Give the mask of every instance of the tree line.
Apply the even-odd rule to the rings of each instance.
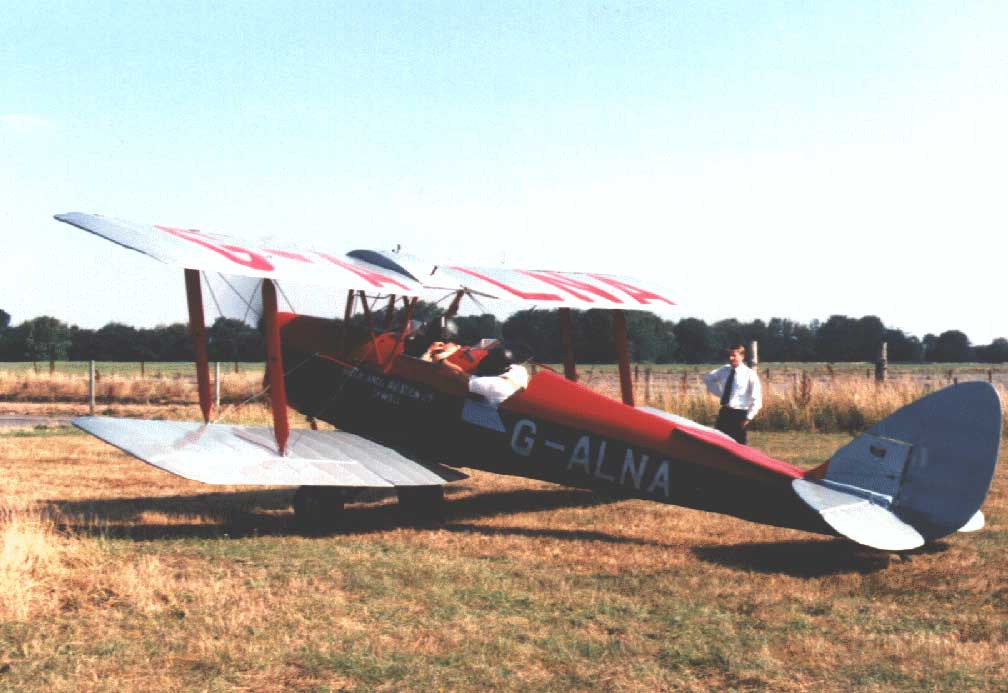
[[[1008,363],[1008,339],[999,338],[986,345],[972,345],[964,333],[954,329],[920,338],[886,326],[878,316],[849,317],[835,314],[824,321],[814,320],[807,324],[784,318],[746,322],[728,318],[710,324],[696,317],[670,321],[646,312],[626,312],[628,345],[631,361],[661,363],[708,363],[722,360],[726,346],[758,341],[760,361],[787,362],[811,362],[875,361],[881,341],[887,342],[889,361],[908,363],[937,362]],[[71,325],[50,316],[37,317],[12,326],[9,313],[0,309],[0,361],[90,360],[119,361],[184,361],[193,359],[192,342],[184,322],[140,329],[114,321],[96,330]],[[563,347],[557,311],[531,309],[516,312],[502,322],[490,314],[455,317],[456,341],[468,345],[486,337],[525,342],[540,362],[555,363],[563,361]],[[604,310],[571,311],[571,333],[576,360],[585,363],[615,362],[612,313]],[[208,358],[219,361],[260,361],[265,358],[261,331],[238,320],[220,317],[207,328]],[[433,304],[421,303],[413,316],[426,322],[438,317],[444,312]],[[354,325],[363,326],[364,316],[355,316]]]

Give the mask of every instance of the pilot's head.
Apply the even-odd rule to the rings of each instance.
[[[480,361],[472,373],[477,376],[499,376],[506,372],[512,363],[512,355],[509,349],[499,345],[490,349],[487,353]]]
[[[424,329],[424,336],[431,341],[442,341],[447,342],[455,340],[459,332],[458,327],[456,322],[450,318],[440,317],[432,320]]]
[[[474,369],[473,374],[479,376],[495,376],[504,374],[512,364],[522,364],[531,359],[533,354],[531,348],[522,343],[516,342],[505,345],[499,344],[492,347]]]

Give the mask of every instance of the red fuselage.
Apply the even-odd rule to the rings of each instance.
[[[442,366],[401,354],[402,344],[396,333],[385,333],[361,340],[344,352],[342,331],[338,322],[281,313],[287,394],[290,405],[304,414],[384,443],[418,460],[539,479],[569,486],[602,489],[608,494],[635,497],[724,513],[765,523],[832,533],[792,492],[790,481],[806,474],[801,469],[724,438],[704,428],[687,425],[620,403],[545,369],[533,374],[527,388],[494,409],[469,394],[466,379]],[[463,369],[472,370],[485,352],[464,348],[451,357]]]

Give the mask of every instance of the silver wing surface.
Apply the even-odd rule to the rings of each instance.
[[[263,427],[101,417],[81,417],[71,421],[75,426],[149,464],[182,477],[210,484],[243,485],[333,486],[365,488],[385,488],[440,485],[468,477],[442,465],[422,465],[387,447],[350,433],[340,431],[292,430],[286,457],[278,454],[271,429]]]
[[[57,220],[66,223],[170,265],[222,274],[295,281],[320,287],[387,292],[405,296],[419,296],[422,288],[417,280],[393,265],[378,266],[344,254],[339,251],[308,250],[282,243],[265,243],[189,229],[143,224],[98,215],[73,212],[54,216]]]
[[[367,250],[340,251],[331,249],[306,249],[280,241],[257,241],[191,229],[144,224],[93,214],[74,212],[55,215],[56,219],[170,265],[230,276],[265,278],[319,287],[360,290],[439,300],[445,291],[463,291],[472,297],[497,300],[519,307],[640,310],[658,312],[675,306],[666,289],[650,281],[614,274],[439,265],[407,254]]]

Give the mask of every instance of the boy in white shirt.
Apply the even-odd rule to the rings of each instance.
[[[744,345],[734,345],[728,349],[729,364],[716,369],[703,376],[704,383],[711,394],[720,398],[721,405],[715,427],[742,444],[747,444],[747,427],[762,406],[761,387],[757,373],[744,364],[745,350]]]

